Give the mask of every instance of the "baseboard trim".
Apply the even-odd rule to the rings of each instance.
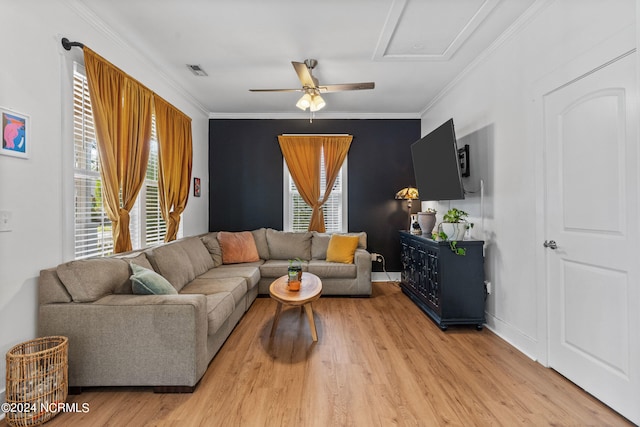
[[[537,352],[537,348],[538,344],[536,340],[519,330],[488,313],[485,313],[486,321],[486,327],[516,349],[534,361],[538,361]]]
[[[374,282],[385,282],[394,281],[399,282],[401,279],[401,273],[399,272],[387,272],[389,273],[381,272],[372,272],[371,275],[371,281]]]

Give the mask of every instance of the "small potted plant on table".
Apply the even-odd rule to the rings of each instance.
[[[300,258],[299,258],[289,260],[288,275],[289,290],[293,291],[297,291],[300,289],[300,285],[302,277],[302,262]]]

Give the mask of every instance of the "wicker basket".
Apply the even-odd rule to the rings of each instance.
[[[68,338],[61,336],[49,336],[28,341],[17,345],[10,349],[6,356],[6,402],[12,407],[6,414],[6,420],[10,426],[30,426],[39,425],[47,421],[57,414],[57,404],[66,402],[68,390]]]

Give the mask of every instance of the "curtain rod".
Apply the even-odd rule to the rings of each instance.
[[[281,134],[281,136],[350,136],[352,135],[344,133],[342,134],[322,134],[313,133],[309,134]]]
[[[63,45],[64,49],[69,51],[73,47],[77,47],[84,48],[84,44],[79,42],[72,42],[70,41],[65,37],[61,39],[62,47]]]

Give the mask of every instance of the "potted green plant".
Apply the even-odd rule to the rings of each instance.
[[[455,208],[450,208],[443,217],[442,223],[440,223],[436,232],[432,234],[432,239],[437,240],[448,241],[451,250],[458,255],[466,255],[466,250],[457,246],[458,240],[463,240],[467,229],[473,228],[473,223],[469,223],[466,219],[468,217],[468,213],[462,210]]]
[[[289,259],[288,273],[289,279],[295,278],[299,281],[301,281],[302,277],[302,261],[299,257],[294,259]]]
[[[443,220],[441,224],[442,231],[447,235],[447,240],[463,240],[467,229],[471,226],[466,219],[468,217],[468,213],[462,210],[455,208],[450,208],[443,217]]]

